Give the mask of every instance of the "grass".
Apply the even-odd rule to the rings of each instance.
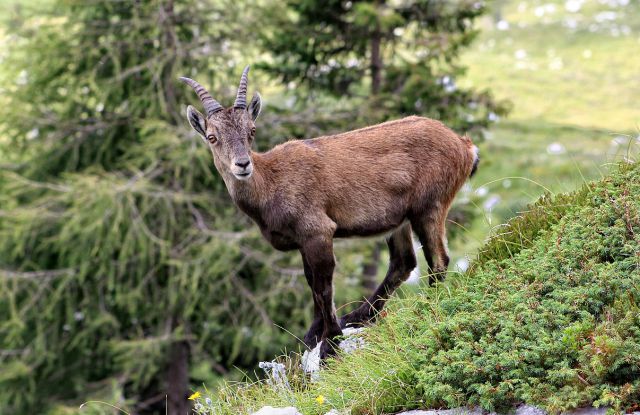
[[[509,222],[484,245],[470,272],[459,275],[443,285],[392,300],[383,319],[365,333],[367,347],[329,362],[318,382],[312,382],[300,372],[297,357],[286,361],[291,390],[262,383],[228,385],[210,396],[211,403],[199,402],[199,413],[229,414],[248,413],[264,405],[297,407],[303,414],[322,414],[333,408],[356,414],[392,413],[405,409],[470,405],[490,411],[504,411],[522,402],[539,406],[554,413],[588,405],[609,405],[617,410],[634,409],[640,399],[640,201],[640,163],[621,165],[619,171],[597,182],[586,184],[574,193],[542,198],[525,213]]]
[[[476,44],[463,58],[469,69],[465,82],[475,86],[490,87],[497,97],[513,100],[515,107],[509,118],[514,121],[532,123],[541,120],[550,123],[602,129],[620,133],[636,130],[640,122],[637,103],[640,87],[635,81],[640,63],[640,55],[632,52],[640,46],[640,5],[632,1],[627,7],[612,7],[597,1],[587,1],[578,12],[566,11],[565,1],[523,2],[503,2],[502,17],[510,25],[508,30],[498,30],[489,18],[483,22],[481,35]],[[554,5],[555,11],[540,16],[539,6]],[[615,12],[615,20],[602,22],[602,12]],[[566,27],[569,21],[575,21],[576,28]]]
[[[637,157],[640,147],[640,142],[626,135],[614,134],[606,130],[554,124],[544,122],[528,123],[508,120],[501,123],[480,146],[482,160],[477,175],[471,180],[468,192],[475,192],[479,210],[485,212],[455,238],[451,240],[451,251],[454,264],[462,258],[473,258],[477,250],[494,227],[517,215],[530,203],[544,193],[568,192],[581,186],[587,181],[600,178],[608,172],[608,166],[628,157]],[[548,149],[556,143],[562,144],[563,152],[559,154],[550,154]],[[499,201],[489,211],[485,206],[492,198]],[[449,224],[450,228],[457,225]]]
[[[472,179],[469,191],[483,194],[478,203],[485,214],[466,228],[461,238],[451,240],[453,263],[473,256],[493,227],[516,215],[528,204],[547,191],[554,193],[571,191],[586,182],[606,174],[609,165],[626,157],[637,157],[640,147],[640,113],[637,103],[640,86],[635,80],[640,66],[640,54],[634,52],[640,47],[640,4],[631,2],[625,7],[611,5],[604,1],[585,1],[578,11],[568,11],[566,1],[547,0],[543,1],[496,1],[492,3],[494,10],[480,24],[481,33],[473,47],[463,55],[463,62],[469,69],[465,77],[458,80],[460,85],[491,89],[497,99],[509,99],[513,104],[513,109],[507,120],[501,120],[492,129],[487,140],[480,145],[482,160],[477,176]],[[509,24],[508,30],[498,30],[496,21],[501,19]],[[600,14],[615,11],[615,20],[603,20]],[[496,204],[490,210],[482,206],[491,200]]]

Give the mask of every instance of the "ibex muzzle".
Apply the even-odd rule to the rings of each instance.
[[[226,110],[198,83],[186,78],[180,78],[195,89],[205,109],[206,117],[189,105],[187,113],[190,124],[209,143],[217,169],[221,174],[233,201],[258,224],[263,235],[277,250],[300,250],[306,279],[312,291],[314,304],[314,320],[303,341],[311,348],[324,339],[320,352],[322,358],[334,352],[334,339],[345,326],[366,324],[373,321],[387,299],[417,265],[412,242],[412,230],[417,234],[430,269],[432,282],[444,278],[449,262],[445,230],[447,213],[456,194],[478,165],[477,149],[468,137],[461,137],[438,121],[414,116],[332,136],[284,143],[265,153],[252,152],[250,148],[255,134],[255,121],[261,109],[261,98],[257,93],[246,107],[248,66],[243,72],[235,104]],[[389,232],[390,263],[386,277],[374,293],[360,307],[338,319],[333,302],[333,238],[383,234]]]

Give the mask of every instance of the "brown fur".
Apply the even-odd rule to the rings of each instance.
[[[323,338],[322,358],[333,352],[332,338],[341,333],[341,327],[366,323],[374,318],[388,297],[407,277],[416,264],[411,238],[411,228],[418,234],[434,280],[443,278],[449,262],[445,232],[445,222],[448,210],[457,192],[472,172],[477,161],[477,149],[467,137],[460,137],[437,120],[414,116],[332,136],[286,142],[264,153],[250,151],[255,126],[249,110],[227,109],[214,114],[202,124],[207,137],[215,136],[215,144],[210,144],[216,167],[221,174],[234,202],[257,223],[264,237],[278,250],[300,250],[307,280],[312,290],[314,302],[314,322],[304,339],[310,348]],[[389,232],[390,266],[384,281],[372,296],[355,311],[338,320],[333,303],[333,271],[335,264],[332,243],[334,237],[368,236]],[[238,177],[246,171],[249,178]]]
[[[224,175],[231,196],[241,209],[256,221],[266,237],[279,250],[299,249],[308,236],[322,234],[333,237],[367,236],[383,233],[396,228],[407,219],[422,217],[428,211],[447,209],[457,192],[471,172],[473,157],[471,142],[458,136],[439,122],[422,117],[409,117],[404,119],[337,135],[284,143],[265,153],[250,152],[254,167],[252,179],[245,181],[237,181],[230,175]]]

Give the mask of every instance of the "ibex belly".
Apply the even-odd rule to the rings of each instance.
[[[262,228],[261,227],[261,231],[266,240],[276,249],[282,251],[289,251],[299,249],[299,246],[294,239],[294,235],[288,235],[284,233],[276,231],[272,231]]]
[[[334,211],[333,220],[337,223],[337,228],[334,236],[337,237],[369,236],[382,234],[390,231],[401,225],[406,219],[406,211],[403,201],[399,198],[392,203],[379,204],[374,201],[365,205],[347,207]]]

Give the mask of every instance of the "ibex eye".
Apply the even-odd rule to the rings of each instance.
[[[207,138],[208,141],[212,144],[216,143],[217,139],[214,135],[208,135]]]

